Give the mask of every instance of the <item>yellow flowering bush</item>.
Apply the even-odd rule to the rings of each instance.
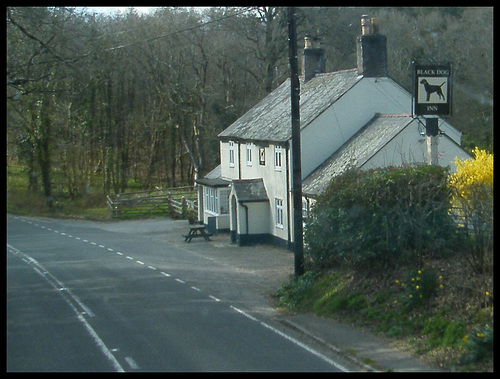
[[[402,282],[395,280],[395,284],[402,290],[401,296],[402,304],[409,308],[413,308],[423,304],[429,300],[434,295],[437,285],[437,276],[435,270],[431,269],[420,269],[418,270],[413,270],[407,273],[406,281]],[[394,304],[398,304],[397,299]]]
[[[460,196],[465,199],[472,200],[474,191],[477,185],[493,186],[493,155],[476,147],[473,152],[474,159],[461,160],[455,157],[455,164],[457,167],[457,172],[450,175],[449,184],[458,191],[454,199],[456,202],[456,196]]]
[[[474,269],[481,273],[492,268],[493,224],[493,155],[476,147],[473,152],[474,158],[465,160],[455,159],[457,171],[449,176],[449,185],[452,190],[451,211],[456,219],[458,227],[462,230],[464,238],[464,245],[470,254],[472,264]]]

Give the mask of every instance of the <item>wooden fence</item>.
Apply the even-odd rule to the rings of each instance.
[[[133,192],[107,196],[108,205],[114,218],[122,217],[126,215],[166,215],[187,218],[193,214],[197,219],[197,193],[193,186],[188,187],[178,187],[159,190],[154,190],[137,192]]]

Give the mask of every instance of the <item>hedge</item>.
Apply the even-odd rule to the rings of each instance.
[[[306,255],[313,266],[320,269],[344,265],[355,267],[387,267],[402,262],[420,264],[424,254],[439,255],[446,254],[451,243],[454,239],[455,227],[449,212],[451,192],[447,184],[448,170],[438,166],[426,166],[397,168],[393,167],[367,171],[359,170],[350,170],[332,180],[329,186],[318,198],[306,222],[305,237]]]

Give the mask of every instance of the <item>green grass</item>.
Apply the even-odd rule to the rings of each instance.
[[[107,204],[106,196],[97,188],[91,188],[90,194],[82,194],[71,200],[67,190],[63,184],[64,180],[56,170],[53,173],[53,183],[52,196],[54,200],[52,208],[48,207],[45,201],[45,197],[42,193],[42,186],[40,182],[39,189],[35,193],[28,191],[28,176],[26,168],[21,165],[7,165],[7,212],[18,215],[84,219],[101,221],[112,220],[111,212]],[[168,211],[164,210],[159,210],[151,211],[150,207],[139,207],[136,211],[125,214],[121,219],[134,219],[158,216],[168,216]],[[138,190],[139,184],[131,181],[131,189]]]
[[[418,283],[428,291],[418,302],[407,302],[403,299],[417,292],[408,285],[403,287],[399,281],[373,276],[359,275],[355,272],[338,270],[320,273],[306,272],[302,277],[294,278],[280,287],[275,293],[278,305],[284,309],[302,312],[312,312],[318,315],[351,322],[356,325],[365,327],[406,344],[413,348],[416,354],[423,354],[437,359],[439,363],[451,366],[458,365],[463,370],[489,370],[492,364],[491,355],[493,330],[487,326],[492,324],[493,307],[480,310],[471,309],[467,312],[457,308],[452,299],[448,300],[443,292],[439,292],[433,271],[429,269],[425,275],[423,270]],[[410,269],[404,277],[411,283],[411,278],[417,278],[417,271]],[[468,335],[472,336],[472,342],[464,343]],[[450,287],[449,291],[453,297],[454,290]],[[487,332],[475,332],[479,328]]]

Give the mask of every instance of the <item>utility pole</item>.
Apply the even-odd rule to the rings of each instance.
[[[302,190],[301,167],[300,127],[300,117],[299,102],[300,86],[298,74],[297,41],[295,11],[295,7],[288,7],[288,14],[289,48],[290,75],[291,97],[291,114],[292,136],[292,164],[293,170],[292,174],[293,208],[293,234],[294,240],[293,244],[294,254],[295,276],[301,276],[304,272],[303,241],[302,210]]]

